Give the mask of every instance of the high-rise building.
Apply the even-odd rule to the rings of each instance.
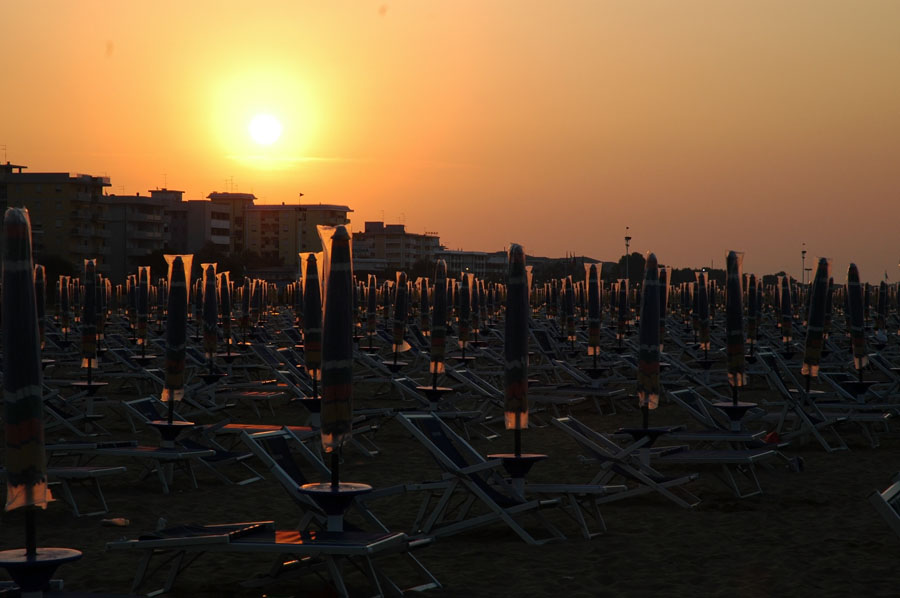
[[[166,244],[164,225],[165,206],[162,199],[151,196],[138,195],[104,195],[101,200],[106,206],[105,228],[110,234],[108,241],[110,251],[107,261],[108,269],[107,274],[113,281],[122,282],[128,274],[137,273],[137,267],[146,264],[145,258],[154,251],[162,250]]]
[[[57,173],[24,173],[25,166],[10,164],[0,164],[0,207],[4,212],[7,207],[24,207],[28,209],[32,226],[33,250],[37,261],[52,256],[67,260],[78,269],[86,258],[97,258],[99,271],[107,275],[111,233],[106,227],[106,215],[107,205],[103,198],[103,188],[110,186],[110,178],[83,174]]]
[[[245,210],[254,204],[256,197],[251,193],[219,192],[212,192],[207,197],[211,202],[220,206],[223,212],[227,214],[231,225],[231,235],[230,252],[239,253],[246,249],[245,228]]]

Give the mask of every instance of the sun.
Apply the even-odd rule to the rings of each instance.
[[[251,120],[248,126],[248,130],[252,138],[257,144],[264,145],[270,145],[277,141],[280,137],[282,132],[282,126],[279,120],[270,114],[261,113],[254,116]]]

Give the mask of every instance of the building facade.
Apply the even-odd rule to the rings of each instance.
[[[375,263],[384,262],[386,270],[408,270],[417,262],[422,261],[433,262],[435,256],[440,250],[440,239],[436,233],[415,234],[407,232],[403,224],[385,224],[379,220],[364,223],[364,231],[355,233],[353,237],[354,259],[371,260]]]
[[[33,251],[36,261],[52,256],[65,259],[79,269],[86,258],[98,258],[98,271],[108,275],[108,263],[111,252],[110,240],[111,232],[106,228],[107,216],[107,205],[103,199],[103,189],[111,185],[109,178],[84,174],[56,173],[24,173],[27,167],[8,163],[0,165],[0,205],[4,212],[7,207],[24,207],[28,209],[32,226]]]
[[[128,274],[135,273],[139,265],[145,265],[147,256],[153,252],[161,250],[166,246],[166,237],[164,227],[164,205],[162,199],[139,195],[113,195],[103,195],[101,200],[106,206],[105,228],[110,234],[108,241],[110,251],[107,263],[108,267],[107,276],[115,281],[123,281]]]

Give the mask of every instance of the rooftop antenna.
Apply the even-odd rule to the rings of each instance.
[[[167,173],[163,173],[164,181],[164,185],[163,189],[167,189]]]
[[[298,194],[298,207],[300,206],[302,201],[302,197],[304,196],[304,193],[300,192]]]
[[[7,146],[6,144],[2,144],[0,147],[2,147],[4,154],[4,161],[8,161],[7,156]]]

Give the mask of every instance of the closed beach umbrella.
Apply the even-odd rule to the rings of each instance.
[[[375,335],[377,331],[377,279],[375,274],[369,274],[367,282],[366,309],[366,332],[370,339],[371,346],[371,340]]]
[[[70,303],[70,292],[69,277],[64,275],[60,275],[59,280],[59,295],[58,300],[59,304],[60,324],[62,332],[67,335],[71,326]]]
[[[39,264],[35,264],[34,269],[34,282],[36,302],[36,310],[39,330],[40,346],[43,350],[45,343],[46,295],[46,275],[44,267]]]
[[[575,292],[573,282],[571,276],[564,278],[564,297],[563,308],[565,320],[565,330],[566,340],[574,344],[576,337],[575,306]]]
[[[228,271],[217,274],[220,302],[221,321],[223,332],[223,338],[226,345],[226,349],[230,352],[230,347],[232,343],[231,326],[231,314],[232,310],[230,275]]]
[[[4,417],[5,427],[6,511],[24,507],[38,507],[44,510],[52,497],[48,488],[44,439],[41,356],[34,289],[31,242],[31,229],[28,211],[20,208],[10,208],[5,211],[2,283],[2,305]],[[33,536],[28,542],[30,552],[34,550]]]
[[[419,296],[419,325],[420,331],[424,337],[430,336],[431,332],[431,291],[428,278],[420,278],[418,282],[420,287]]]
[[[742,269],[743,254],[730,251],[726,259],[726,331],[727,375],[729,384],[734,388],[746,385],[744,347]],[[732,396],[736,399],[736,394]]]
[[[432,330],[430,352],[430,372],[433,376],[433,385],[436,385],[436,375],[444,371],[444,361],[446,353],[447,318],[447,307],[448,303],[447,290],[446,264],[443,259],[438,259],[435,268],[435,278],[433,295],[432,322],[431,326]]]
[[[520,431],[528,427],[527,371],[528,367],[528,321],[530,312],[524,250],[519,244],[511,244],[508,256],[507,301],[505,328],[504,352],[505,370],[505,396],[504,409],[506,429],[515,430],[515,453],[518,457],[521,453]]]
[[[192,263],[192,255],[165,255],[169,270],[168,279],[169,290],[167,300],[166,345],[165,360],[165,382],[161,397],[164,402],[180,401],[183,397],[185,381],[185,358],[187,335],[187,314],[189,302],[188,285]]]
[[[782,339],[785,344],[792,340],[792,321],[793,315],[791,295],[791,287],[789,278],[785,276],[780,277],[780,299],[781,317]]]
[[[137,341],[139,345],[145,345],[147,337],[148,315],[150,296],[150,266],[140,266],[138,270],[138,285],[136,291],[137,329]]]
[[[333,236],[329,227],[319,228],[323,243],[327,247],[330,235],[330,249],[326,247],[326,271],[321,360],[322,378],[321,433],[322,445],[326,452],[333,452],[351,438],[353,413],[352,402],[353,363],[352,290],[353,281],[350,242],[350,235],[343,225],[333,228]]]
[[[644,280],[641,297],[639,332],[639,341],[637,383],[637,393],[640,406],[644,414],[644,426],[647,427],[648,417],[648,411],[658,407],[660,391],[659,326],[659,312],[658,265],[656,255],[651,252],[646,260]]]
[[[865,334],[865,330],[863,289],[860,282],[858,269],[855,264],[851,263],[848,270],[847,281],[847,294],[850,328],[851,343],[855,369],[861,371],[868,363]]]
[[[394,354],[395,363],[397,353],[406,351],[411,347],[405,340],[408,314],[409,298],[409,288],[407,276],[405,272],[398,272],[396,276],[394,310],[392,316],[392,350]]]
[[[825,299],[825,315],[823,331],[823,338],[828,339],[831,331],[833,306],[834,282],[833,277],[829,277],[828,282],[828,288]]]
[[[710,348],[710,323],[709,300],[709,295],[707,287],[707,275],[705,271],[701,271],[696,274],[697,278],[697,301],[698,335],[700,348],[707,352]]]
[[[624,339],[627,327],[629,306],[628,299],[628,279],[621,279],[618,281],[617,296],[617,303],[618,317],[616,338],[620,341]]]
[[[880,281],[876,311],[876,319],[875,326],[876,332],[883,332],[886,328],[886,322],[888,307],[888,289],[886,281]]]
[[[304,347],[305,365],[311,376],[316,380],[320,379],[322,362],[322,308],[317,256],[311,253],[307,258],[304,276]]]
[[[459,345],[464,349],[469,340],[469,336],[471,324],[471,282],[475,275],[463,273],[458,293],[458,327],[457,334]]]
[[[748,304],[747,341],[750,346],[752,351],[757,339],[758,329],[758,306],[757,283],[755,275],[751,274],[749,278],[748,287]]]
[[[659,324],[659,344],[660,352],[662,352],[664,345],[666,332],[667,314],[667,309],[669,288],[668,269],[660,265],[659,270]]]
[[[823,344],[826,296],[828,289],[828,281],[830,274],[830,261],[826,258],[820,258],[816,270],[812,285],[809,303],[808,323],[804,359],[801,372],[804,376],[817,377],[821,358]]]
[[[203,344],[206,357],[211,362],[216,352],[218,331],[218,303],[216,279],[216,263],[205,263],[201,265],[203,276]]]
[[[600,352],[601,324],[601,303],[598,267],[595,263],[589,266],[587,285],[588,333],[588,355],[593,356],[595,365],[596,365],[596,358]]]
[[[83,275],[84,285],[84,295],[81,331],[81,340],[82,356],[81,367],[90,369],[97,367],[97,346],[96,289],[95,259],[85,259]]]
[[[245,276],[241,294],[241,317],[240,324],[242,334],[245,336],[250,326],[250,307],[252,291],[252,281],[247,277]]]

